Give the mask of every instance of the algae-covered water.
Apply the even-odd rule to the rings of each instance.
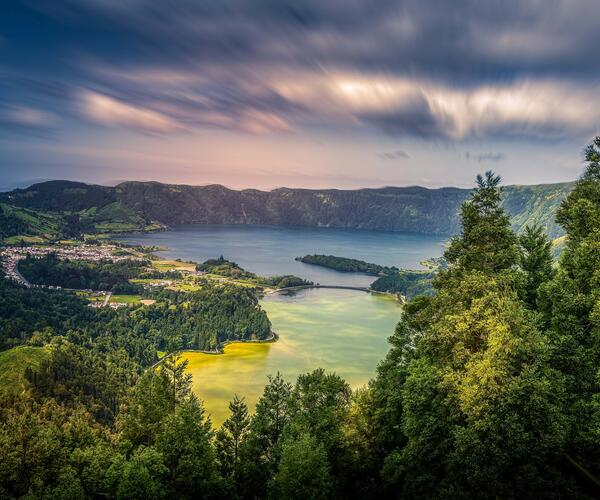
[[[252,410],[267,383],[267,375],[279,372],[292,383],[299,374],[321,367],[340,374],[353,388],[364,384],[374,375],[377,364],[385,355],[388,349],[387,338],[392,334],[401,314],[401,308],[397,300],[392,297],[348,290],[308,289],[289,295],[278,294],[266,296],[261,302],[273,325],[273,329],[279,336],[279,341],[272,343],[239,343],[227,345],[223,354],[217,355],[194,352],[184,353],[189,362],[189,369],[193,376],[193,390],[204,401],[206,410],[211,414],[213,422],[219,426],[228,415],[228,404],[235,394],[244,397]]]

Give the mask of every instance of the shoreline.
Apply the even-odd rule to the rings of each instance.
[[[372,290],[368,287],[351,286],[339,285],[327,285],[313,284],[311,285],[303,285],[281,288],[268,291],[263,295],[270,295],[282,292],[295,291],[299,290],[315,288],[334,289],[342,289],[349,290],[362,291],[368,293]]]
[[[318,285],[305,285],[294,287],[282,288],[268,291],[263,293],[263,296],[273,295],[279,293],[298,291],[306,289],[320,288],[321,289],[335,289],[359,291],[376,295],[382,295],[396,298],[401,304],[406,304],[406,297],[399,293],[374,290],[369,287],[358,287],[339,285]]]
[[[195,352],[210,355],[224,355],[224,348],[228,345],[237,343],[244,344],[252,344],[273,343],[279,340],[279,335],[272,330],[266,339],[250,340],[228,340],[222,343],[214,350],[195,349],[191,348],[182,349],[165,354],[161,357],[152,365],[148,368],[150,369],[155,368],[163,362],[163,360],[172,355],[185,353],[186,352]]]
[[[257,344],[266,343],[273,343],[279,341],[279,336],[273,331],[271,331],[268,337],[264,339],[250,340],[229,340],[225,341],[219,345],[216,349],[212,350],[194,349],[183,349],[177,352],[197,352],[205,354],[215,355],[219,355],[224,354],[224,348],[228,345],[238,343],[242,344],[253,343]]]

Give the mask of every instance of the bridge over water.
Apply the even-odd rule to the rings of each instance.
[[[367,287],[360,287],[337,285],[324,285],[315,284],[311,285],[303,285],[291,287],[282,288],[269,291],[265,295],[275,294],[281,292],[293,291],[305,289],[317,288],[334,289],[353,290],[366,292],[370,292],[372,290]]]

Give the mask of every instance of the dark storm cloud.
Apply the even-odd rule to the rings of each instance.
[[[585,102],[600,96],[596,83],[600,76],[600,66],[592,64],[600,38],[596,25],[600,4],[594,0],[417,1],[363,0],[240,0],[219,2],[135,0],[64,0],[52,2],[11,2],[0,22],[0,53],[5,61],[0,69],[16,75],[2,98],[5,104],[49,113],[62,104],[66,114],[104,125],[138,129],[147,117],[154,132],[169,133],[200,127],[219,127],[255,133],[281,132],[315,122],[333,126],[371,126],[391,135],[408,135],[429,139],[459,139],[470,136],[558,137],[584,133],[596,127],[600,116],[587,111]],[[563,96],[574,96],[569,104],[580,117],[568,115],[560,107]],[[533,110],[518,105],[534,98]],[[14,83],[17,77],[30,82],[27,86]]]
[[[306,0],[292,1],[278,0],[203,2],[184,0],[173,2],[149,0],[115,1],[109,0],[67,1],[46,3],[45,15],[76,33],[78,27],[91,25],[91,35],[104,41],[110,37],[128,45],[116,52],[113,43],[107,44],[105,52],[99,43],[93,49],[112,58],[127,60],[129,50],[136,56],[159,62],[234,59],[249,57],[265,62],[340,63],[364,69],[381,68],[392,71],[411,71],[422,74],[464,78],[509,76],[521,72],[595,74],[599,71],[588,62],[594,58],[598,37],[595,20],[600,8],[595,0],[506,0],[502,1],[458,0],[449,3],[445,0],[425,2],[418,0],[391,1],[387,0]]]

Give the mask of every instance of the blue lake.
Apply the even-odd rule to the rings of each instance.
[[[260,275],[274,275],[293,274],[324,285],[367,286],[375,279],[371,276],[353,273],[342,273],[294,261],[295,257],[316,253],[354,258],[383,265],[419,269],[421,260],[442,255],[447,238],[415,234],[324,228],[298,228],[294,227],[185,225],[173,227],[170,231],[124,236],[120,240],[131,244],[154,245],[168,249],[158,253],[166,258],[178,258],[199,262],[222,255],[227,259],[235,261],[244,268]]]

